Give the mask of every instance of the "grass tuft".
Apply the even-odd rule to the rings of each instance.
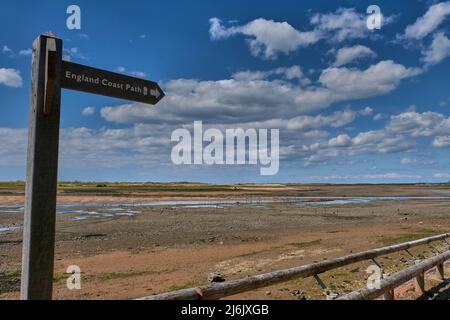
[[[288,244],[297,248],[302,249],[314,246],[320,245],[322,241],[321,239],[316,239],[318,240],[315,240],[307,242],[294,243]]]
[[[104,273],[100,275],[100,279],[104,281],[122,279],[123,279],[142,276],[154,274],[157,273],[154,271],[129,271],[125,272],[116,272]]]
[[[378,242],[382,244],[384,246],[389,246],[406,242],[408,242],[431,236],[436,234],[436,230],[431,230],[425,229],[413,233],[405,234],[400,236],[394,237],[389,237],[381,236],[378,240]]]

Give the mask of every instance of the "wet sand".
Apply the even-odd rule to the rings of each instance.
[[[133,216],[120,216],[74,221],[58,214],[55,271],[55,299],[131,299],[166,291],[206,284],[210,272],[220,272],[227,280],[284,268],[288,268],[399,242],[449,232],[450,228],[450,199],[422,199],[402,201],[374,201],[363,203],[321,205],[290,203],[239,204],[215,208],[206,207],[146,206],[139,208],[140,213]],[[446,196],[447,186],[277,186],[233,186],[215,190],[142,190],[136,193],[135,188],[115,189],[113,195],[104,191],[100,194],[79,190],[69,195],[60,192],[59,203],[94,202],[132,202],[190,200],[221,200],[270,199],[274,197],[324,197],[315,201],[325,200],[329,197],[394,196]],[[21,252],[21,229],[0,233],[0,299],[14,299],[18,297],[17,286]],[[322,291],[312,279],[305,279],[240,295],[234,298],[275,299],[324,298]],[[341,292],[359,288],[364,281],[368,262],[324,274],[324,279]],[[65,285],[65,270],[70,265],[79,265],[82,271],[82,291],[69,291]],[[0,226],[20,226],[22,222],[21,213],[0,213]],[[18,204],[23,196],[19,188],[0,196],[0,205]],[[390,268],[402,267],[401,254],[381,260]],[[416,249],[418,254],[432,254],[428,247]]]

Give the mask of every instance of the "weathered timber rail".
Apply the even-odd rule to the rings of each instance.
[[[138,300],[215,300],[234,295],[297,279],[312,277],[334,269],[355,263],[376,258],[377,257],[423,245],[442,240],[445,241],[450,237],[450,233],[440,235],[399,244],[358,253],[335,259],[283,270],[252,276],[246,278],[217,283],[171,292],[141,298]]]
[[[377,288],[358,290],[340,297],[336,300],[372,300],[384,295],[385,299],[394,299],[394,289],[411,280],[416,278],[416,283],[421,293],[425,293],[425,272],[435,267],[437,267],[441,280],[444,280],[444,262],[450,259],[450,250],[442,254],[425,260],[413,266],[396,273],[390,275],[380,281],[380,284]]]

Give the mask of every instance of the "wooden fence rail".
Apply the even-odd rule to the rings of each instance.
[[[425,260],[413,266],[396,273],[390,275],[380,281],[380,284],[377,288],[358,290],[340,297],[336,300],[373,300],[383,295],[392,299],[394,296],[393,290],[416,277],[417,285],[422,293],[425,293],[424,282],[424,273],[432,268],[437,267],[442,280],[444,277],[444,262],[450,259],[450,251],[447,252]]]
[[[408,242],[358,253],[335,259],[279,271],[252,276],[246,278],[201,286],[200,287],[187,289],[155,295],[138,299],[139,300],[215,300],[245,292],[266,287],[296,279],[305,278],[313,276],[344,266],[366,260],[373,259],[377,257],[431,243],[436,241],[445,240],[450,237],[450,233],[440,235]]]

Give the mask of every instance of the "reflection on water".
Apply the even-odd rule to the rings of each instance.
[[[367,203],[374,201],[375,200],[367,199],[336,199],[338,200],[333,200],[314,202],[304,202],[300,204],[305,204],[313,206],[335,205],[357,204],[360,203],[362,204]]]
[[[356,198],[346,197],[326,197],[326,200],[320,200],[325,198],[323,197],[301,197],[295,199],[298,199],[297,203],[301,205],[319,206],[330,205],[337,205],[360,204],[364,204],[372,202],[381,201],[401,201],[424,200],[450,200],[450,197],[430,196],[420,196],[418,197],[360,197]]]
[[[221,209],[225,209],[225,207],[231,206],[229,205],[218,205],[206,204],[204,205],[191,205],[175,206],[171,208],[178,209],[189,209],[208,208]]]
[[[445,194],[450,195],[450,190],[430,190],[431,192],[439,194]]]
[[[253,208],[262,209],[267,209],[269,203],[286,203],[303,206],[323,206],[336,205],[365,204],[377,201],[398,201],[421,200],[450,200],[450,196],[423,196],[421,197],[274,197],[269,200],[258,200],[254,199],[240,200],[197,200],[175,201],[122,202],[103,202],[73,203],[58,205],[57,209],[57,213],[64,220],[69,220],[78,221],[90,219],[111,218],[122,216],[127,216],[131,217],[141,213],[140,208],[159,206],[170,206],[176,209],[224,209],[227,207],[238,205],[247,205]],[[24,209],[23,205],[4,205],[0,207],[0,213],[23,213]],[[19,229],[20,227],[15,227],[0,226],[0,234]]]
[[[16,230],[21,228],[20,226],[8,227],[1,227],[0,225],[0,234],[5,233],[7,232]]]
[[[21,205],[8,205],[4,206],[0,206],[0,213],[23,213],[24,207]]]
[[[112,203],[108,204],[102,204],[98,206],[91,204],[68,204],[57,206],[57,214],[63,216],[68,216],[62,218],[65,219],[77,221],[82,220],[102,218],[112,218],[116,216],[133,216],[142,212],[140,211],[125,207],[119,203],[117,204]],[[0,213],[19,213],[23,214],[24,209],[23,206],[18,206],[11,205],[7,206],[0,206]],[[0,232],[5,232],[14,230],[15,229],[7,230],[0,226]]]

